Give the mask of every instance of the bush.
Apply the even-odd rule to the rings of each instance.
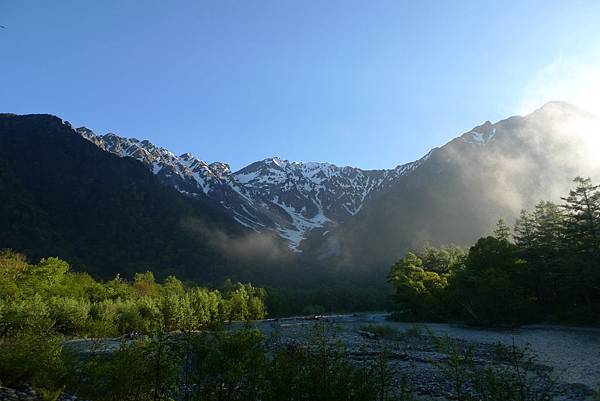
[[[152,338],[138,339],[131,341],[122,340],[117,351],[111,354],[100,349],[92,356],[83,361],[78,368],[77,381],[69,383],[79,396],[99,401],[147,401],[159,399],[163,400],[170,399],[177,391],[178,376],[180,363],[178,345],[171,339],[164,336],[158,336]]]
[[[90,310],[90,302],[84,299],[54,297],[49,300],[49,316],[55,323],[55,328],[60,332],[66,334],[83,334],[86,329]]]
[[[51,326],[52,322],[49,316],[49,311],[47,305],[39,294],[36,294],[29,299],[21,299],[8,302],[2,302],[2,319],[0,322],[0,337],[11,337],[21,332],[28,332],[38,330]]]
[[[199,399],[206,400],[216,400],[227,399],[232,401],[239,400],[258,400],[264,388],[267,354],[263,335],[258,330],[246,329],[233,334],[221,333],[199,335],[192,341],[192,350],[191,383],[195,384],[194,396]]]
[[[50,330],[37,328],[36,330],[19,332],[13,339],[5,341],[3,352],[0,353],[0,382],[9,386],[15,386],[26,383],[31,383],[34,387],[54,391],[61,389],[65,378],[68,355],[64,351],[62,344],[63,338]]]
[[[473,346],[462,347],[448,337],[443,338],[433,337],[438,349],[448,357],[436,364],[441,372],[447,376],[453,384],[452,391],[452,398],[461,401],[477,401],[481,400],[500,401],[548,401],[552,400],[553,381],[545,370],[536,364],[536,360],[527,349],[521,350],[514,346],[506,346],[498,344],[496,350],[496,360],[503,363],[486,366],[479,363],[475,355],[476,350]]]
[[[133,283],[118,277],[104,283],[95,281],[90,275],[69,272],[69,264],[57,258],[44,258],[36,265],[30,265],[22,255],[0,250],[0,337],[13,335],[40,323],[46,325],[53,323],[58,331],[66,335],[110,336],[135,331],[154,333],[162,331],[186,331],[218,326],[227,321],[236,320],[263,319],[266,315],[264,300],[266,296],[265,290],[250,285],[230,282],[222,292],[198,287],[190,288],[174,277],[168,277],[164,284],[157,283],[152,273],[136,274]]]

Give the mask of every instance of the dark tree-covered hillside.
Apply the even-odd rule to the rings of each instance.
[[[49,255],[57,256],[71,261],[75,268],[88,271],[100,277],[111,277],[118,273],[127,275],[137,271],[154,270],[162,276],[175,273],[184,278],[212,280],[230,276],[233,268],[243,271],[249,269],[229,260],[211,239],[211,229],[236,237],[246,233],[228,217],[205,202],[191,200],[159,184],[154,176],[140,163],[130,158],[121,158],[103,151],[74,132],[69,125],[56,117],[48,115],[32,115],[18,116],[3,114],[0,119],[0,248],[10,248],[25,254],[33,260]],[[201,225],[203,230],[189,230],[195,225]]]

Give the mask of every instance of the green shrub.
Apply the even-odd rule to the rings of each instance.
[[[3,302],[2,311],[2,319],[0,322],[0,337],[10,337],[24,331],[30,331],[39,330],[44,327],[49,327],[52,323],[47,305],[40,294],[36,294],[28,299],[21,299],[8,302]]]
[[[459,401],[477,401],[481,400],[500,401],[552,401],[552,392],[555,384],[546,371],[537,365],[534,356],[526,349],[520,349],[514,346],[497,345],[495,359],[500,363],[489,365],[478,363],[475,355],[477,350],[472,346],[463,347],[448,337],[442,338],[433,337],[438,350],[446,354],[446,358],[435,364],[440,370],[452,383],[452,398]]]
[[[51,390],[43,388],[37,389],[37,394],[41,399],[43,401],[57,401],[60,396],[63,392],[64,390],[64,386],[60,388],[55,390]]]
[[[191,383],[195,384],[195,397],[204,400],[258,400],[264,386],[267,355],[263,335],[257,330],[247,329],[231,334],[225,333],[203,334],[196,336],[192,343],[193,362],[191,368]]]
[[[55,328],[60,332],[66,334],[77,334],[81,335],[86,329],[91,305],[89,301],[85,299],[80,299],[65,297],[52,297],[49,301],[49,316],[55,323]]]
[[[97,401],[142,401],[171,399],[177,392],[177,385],[180,366],[179,351],[177,344],[170,337],[158,336],[152,338],[138,339],[134,341],[122,340],[117,351],[113,353],[108,353],[101,349],[83,361],[77,369],[76,381],[71,382],[70,386],[79,396]]]
[[[67,356],[62,345],[63,338],[50,330],[38,328],[34,330],[21,332],[11,339],[5,339],[0,356],[0,382],[6,385],[12,386],[30,382],[34,387],[45,389],[49,391],[56,391],[62,387],[66,370]]]
[[[186,331],[219,326],[226,321],[260,319],[266,316],[265,303],[266,292],[249,284],[230,283],[221,291],[186,286],[175,277],[168,277],[163,284],[158,283],[151,272],[136,275],[133,281],[129,282],[118,276],[107,282],[98,282],[86,274],[70,272],[68,263],[56,258],[44,258],[36,265],[29,264],[24,256],[8,251],[0,251],[0,337],[10,336],[38,325],[54,325],[55,329],[66,335],[89,336],[110,336],[136,331],[147,333],[156,333],[162,331]]]

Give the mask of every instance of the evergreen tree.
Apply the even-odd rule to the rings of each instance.
[[[511,236],[511,231],[509,227],[508,227],[503,219],[499,219],[496,225],[496,227],[494,231],[494,237],[499,240],[502,241],[509,241]]]
[[[590,178],[575,177],[574,181],[576,185],[575,189],[571,190],[568,197],[562,199],[566,202],[563,206],[567,216],[566,225],[566,240],[570,248],[576,252],[585,254],[590,257],[594,258],[597,263],[600,250],[600,185],[593,185]]]
[[[527,282],[530,292],[530,300],[541,308],[552,306],[556,302],[560,292],[566,292],[569,269],[565,269],[563,249],[564,214],[559,206],[551,202],[542,201],[536,205],[533,212],[522,210],[520,216],[515,225],[515,240],[521,258],[527,261],[524,278]]]
[[[514,236],[515,244],[522,248],[527,249],[531,249],[534,247],[535,235],[535,221],[533,216],[528,210],[522,209],[519,217],[516,221],[514,229]]]
[[[566,202],[563,206],[566,215],[565,224],[565,235],[564,240],[573,281],[573,297],[581,297],[587,306],[590,317],[594,314],[593,303],[600,301],[600,186],[592,184],[591,178],[576,177],[574,181],[576,185],[574,189],[570,191],[569,196],[562,199]]]

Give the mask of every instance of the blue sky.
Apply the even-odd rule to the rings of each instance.
[[[122,135],[148,139],[177,153],[190,152],[207,161],[225,161],[235,169],[256,160],[271,156],[300,161],[323,161],[366,168],[389,168],[415,159],[485,120],[495,121],[557,97],[594,109],[600,89],[588,83],[600,84],[600,1],[364,1],[342,0],[164,1],[4,0],[0,5],[0,64],[0,112],[51,113],[100,133],[112,131]]]

